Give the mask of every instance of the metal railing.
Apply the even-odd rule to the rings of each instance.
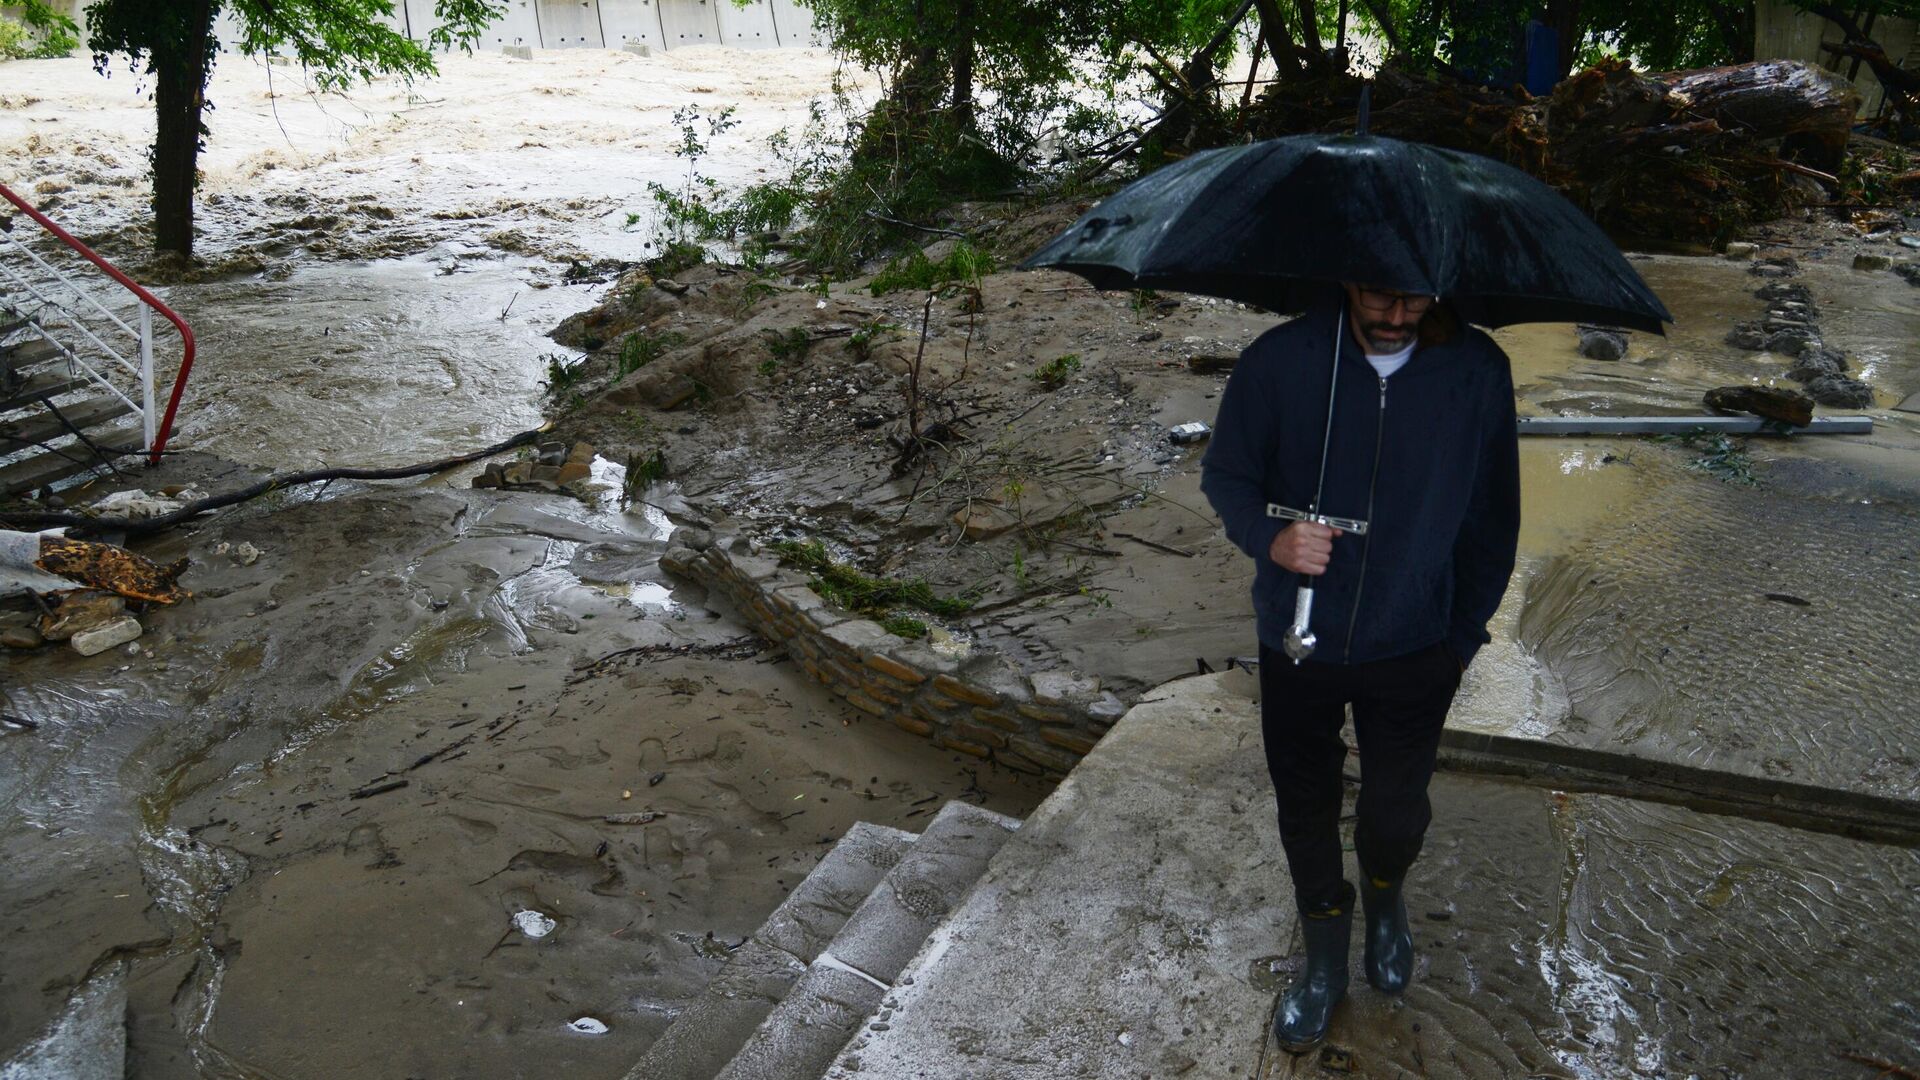
[[[76,374],[82,373],[142,415],[143,449],[151,464],[157,464],[166,446],[195,355],[195,340],[188,324],[168,306],[8,188],[0,184],[0,196],[132,295],[139,305],[135,328],[75,279],[47,261],[8,228],[0,229],[0,246],[20,253],[45,276],[36,279],[0,259],[0,276],[32,301],[32,309],[16,304],[19,325],[53,347]],[[173,325],[182,343],[181,361],[163,414],[156,412],[154,368],[154,317],[156,313]],[[121,369],[137,381],[138,402],[109,377],[108,365]],[[119,349],[109,343],[109,338],[121,341]],[[64,340],[61,330],[79,340]]]

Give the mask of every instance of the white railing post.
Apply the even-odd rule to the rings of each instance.
[[[143,304],[140,308],[140,335],[143,429],[144,435],[143,450],[152,451],[156,435],[156,419],[154,395],[152,309]]]

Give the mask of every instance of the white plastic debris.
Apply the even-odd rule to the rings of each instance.
[[[73,634],[69,641],[72,648],[83,656],[92,656],[139,638],[143,631],[140,623],[133,616],[123,616],[100,625]]]
[[[512,916],[513,925],[526,936],[533,939],[541,938],[549,934],[556,928],[557,924],[553,919],[541,912],[530,910],[522,910]]]
[[[135,489],[111,493],[92,504],[92,509],[104,516],[114,516],[137,520],[161,516],[178,511],[186,505],[183,501],[162,495]]]
[[[583,1034],[598,1035],[607,1033],[609,1029],[604,1023],[590,1016],[584,1016],[570,1022],[567,1026],[572,1031]]]

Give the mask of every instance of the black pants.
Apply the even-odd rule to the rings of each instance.
[[[1402,879],[1418,855],[1432,814],[1426,790],[1434,770],[1441,729],[1462,675],[1452,651],[1439,644],[1411,654],[1366,664],[1293,663],[1280,651],[1261,646],[1262,727],[1269,769],[1275,789],[1280,831],[1301,912],[1321,912],[1350,905],[1353,894],[1344,877],[1339,825],[1347,747],[1341,735],[1346,705],[1352,704],[1362,777],[1354,847],[1362,873],[1390,882]]]

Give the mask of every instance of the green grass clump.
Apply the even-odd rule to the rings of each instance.
[[[1027,376],[1038,384],[1041,389],[1049,391],[1059,389],[1081,368],[1081,360],[1077,354],[1067,354],[1039,365]]]
[[[905,289],[926,290],[949,284],[977,282],[980,278],[994,271],[995,266],[991,256],[963,239],[939,262],[932,261],[920,250],[913,251],[903,258],[891,262],[870,280],[869,289],[874,296]]]
[[[914,640],[926,637],[930,630],[924,621],[908,616],[896,614],[879,620],[881,627],[888,632],[904,639]]]
[[[1760,481],[1753,471],[1753,462],[1743,440],[1732,438],[1725,434],[1697,430],[1683,435],[1665,435],[1653,436],[1654,441],[1685,446],[1701,455],[1687,463],[1688,468],[1708,473],[1723,482],[1755,487]]]
[[[833,559],[820,542],[778,541],[772,547],[784,560],[809,570],[814,575],[808,584],[814,591],[836,606],[880,620],[895,618],[894,608],[908,608],[942,616],[960,616],[972,609],[973,600],[962,597],[942,597],[922,579],[900,580],[874,577]]]
[[[666,353],[685,344],[685,335],[673,330],[655,334],[636,332],[630,335],[623,341],[618,363],[618,375],[623,377],[651,363]]]

